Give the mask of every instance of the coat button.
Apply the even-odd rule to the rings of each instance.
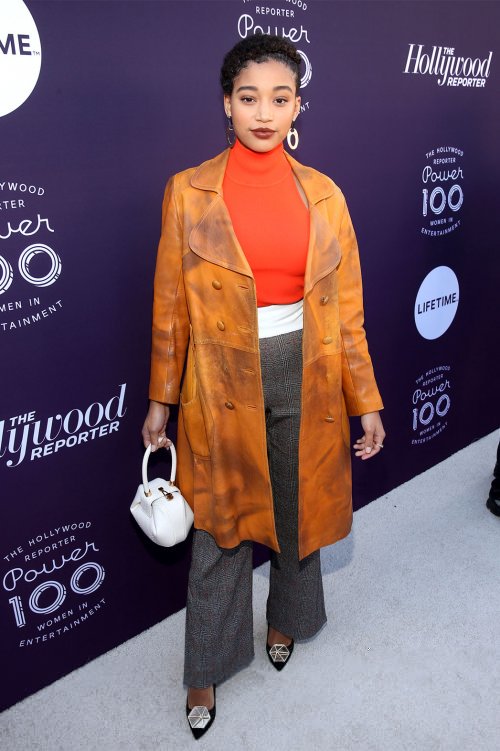
[[[331,338],[333,337],[327,336],[322,339],[324,340],[322,340],[324,344],[328,344],[332,343],[333,339]]]
[[[330,423],[334,422],[334,418],[330,415],[329,415],[324,418],[326,422],[330,422]]]
[[[222,283],[218,280],[213,280],[212,283],[213,288],[217,290],[220,290],[222,287]]]
[[[327,295],[325,295],[320,298],[320,304],[322,305],[326,305],[329,299],[329,296]]]
[[[219,330],[224,331],[225,329],[225,325],[223,321],[222,320],[218,320],[217,322],[217,326]]]
[[[225,407],[230,410],[233,410],[234,408],[234,404],[230,401],[226,401],[225,403]]]

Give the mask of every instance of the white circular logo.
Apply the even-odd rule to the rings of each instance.
[[[37,28],[30,12],[22,0],[1,0],[0,7],[0,117],[10,113],[23,104],[32,92],[38,80],[41,64],[41,49],[40,40]]]
[[[415,323],[418,330],[422,337],[429,340],[437,339],[447,331],[455,316],[459,300],[459,284],[456,276],[452,269],[446,266],[439,266],[431,271],[424,279],[417,294],[414,311]]]

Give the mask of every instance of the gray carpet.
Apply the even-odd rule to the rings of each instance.
[[[312,748],[345,751],[495,751],[500,748],[500,593],[499,560],[500,520],[484,508],[495,458],[498,434],[494,432],[356,513],[352,535],[322,552],[328,623],[315,640],[297,645],[289,665],[280,674],[271,667],[265,653],[265,601],[268,583],[268,563],[254,571],[254,592],[256,658],[250,667],[220,686],[217,692],[217,720],[199,745],[205,749],[232,750],[308,751]],[[182,676],[184,610],[4,712],[0,718],[0,744],[3,751],[116,751],[123,749],[151,751],[195,748],[184,714]]]

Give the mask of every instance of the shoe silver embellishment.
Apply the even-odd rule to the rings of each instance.
[[[210,717],[209,710],[204,706],[196,706],[188,713],[188,720],[192,728],[198,728],[203,729],[211,719]]]
[[[273,662],[286,662],[289,656],[290,656],[290,652],[287,646],[283,644],[274,644],[270,649],[270,655]]]

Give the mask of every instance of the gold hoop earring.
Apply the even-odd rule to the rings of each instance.
[[[293,121],[289,130],[287,134],[287,141],[288,145],[291,150],[296,150],[298,146],[299,142],[299,137],[297,129],[295,127],[295,121]]]
[[[226,128],[226,137],[229,148],[233,146],[236,140],[236,135],[235,137],[234,129],[231,116],[228,116],[228,122]]]

